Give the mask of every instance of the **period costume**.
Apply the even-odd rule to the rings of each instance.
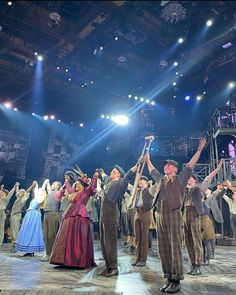
[[[210,217],[210,213],[211,211],[214,220],[219,223],[224,223],[223,218],[220,210],[218,206],[217,199],[218,198],[223,196],[225,192],[225,189],[220,189],[222,190],[217,190],[212,193],[209,194],[204,201],[204,212],[202,216],[201,217],[201,230],[203,246],[204,254],[204,264],[207,265],[209,264],[209,260],[212,255],[214,256],[214,253],[212,253],[211,245],[211,242],[215,240],[215,232],[213,222],[211,218]]]
[[[75,196],[74,200],[69,206],[63,217],[52,251],[50,258],[50,264],[65,265],[65,266],[83,268],[88,268],[96,265],[94,258],[93,242],[92,233],[92,225],[87,211],[86,206],[88,199],[96,193],[96,178],[93,178],[90,185],[85,187],[84,191],[79,192],[75,193],[74,192]],[[70,185],[68,182],[66,185],[68,191],[71,191]]]
[[[11,210],[10,223],[12,234],[12,240],[13,246],[11,250],[11,252],[15,252],[15,244],[19,233],[21,220],[23,207],[25,206],[25,204],[29,197],[30,196],[29,191],[25,191],[23,195],[23,197],[17,197],[17,194],[16,195],[17,198],[16,199],[13,205]]]
[[[20,252],[26,252],[27,254],[33,254],[36,252],[44,252],[44,245],[41,216],[40,205],[44,199],[44,194],[42,190],[40,190],[36,186],[34,193],[34,197],[31,201],[23,220],[23,222],[17,238],[16,245],[16,250]],[[33,255],[26,255],[29,256]]]
[[[189,274],[193,275],[197,275],[201,274],[201,267],[203,259],[203,253],[201,231],[201,220],[200,216],[204,213],[202,198],[203,200],[203,195],[201,191],[197,185],[193,186],[195,187],[185,189],[185,195],[183,212],[184,214],[184,228],[185,244],[187,248],[188,253],[191,267]]]
[[[151,220],[150,212],[152,205],[153,197],[154,196],[150,194],[148,186],[144,189],[138,189],[135,198],[135,206],[137,209],[134,222],[135,226],[136,249],[136,260],[134,264],[133,262],[133,265],[140,266],[144,266],[146,263],[148,252],[148,244],[149,228]]]
[[[57,232],[59,228],[60,222],[59,213],[59,209],[61,198],[62,196],[57,189],[53,190],[49,189],[47,196],[47,199],[46,204],[44,209],[43,230],[45,244],[46,252],[45,256],[42,259],[42,261],[48,261],[50,255],[56,238]],[[60,183],[57,184],[60,185]]]
[[[230,198],[228,196],[224,195],[223,197],[224,199],[227,203],[229,207],[230,217],[230,221],[231,227],[233,234],[233,238],[236,239],[236,201],[234,201]]]
[[[167,280],[166,285],[162,287],[162,291],[166,290],[176,292],[180,290],[180,285],[179,281],[184,279],[183,259],[182,255],[183,233],[183,219],[181,210],[183,205],[184,191],[192,171],[187,165],[180,174],[173,176],[169,181],[166,176],[161,175],[156,169],[150,170],[150,174],[156,182],[157,188],[156,187],[157,192],[155,197],[153,203],[157,208],[157,227],[159,251],[164,275]],[[172,160],[168,160],[169,163],[177,168],[178,167],[178,163]]]
[[[122,168],[116,165],[115,168],[120,172],[122,179],[112,181],[107,175],[103,177],[103,185],[104,199],[101,205],[101,218],[100,222],[101,238],[101,246],[106,268],[104,272],[100,275],[112,276],[118,274],[117,253],[117,225],[118,203],[122,198],[127,188],[128,184],[131,180],[134,174],[130,169],[124,176],[124,172]]]
[[[0,247],[3,243],[5,230],[4,231],[5,225],[6,216],[5,211],[7,206],[9,202],[15,191],[15,188],[13,188],[10,192],[3,190],[2,194],[4,194],[4,196],[0,197]]]

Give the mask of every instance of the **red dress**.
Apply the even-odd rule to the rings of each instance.
[[[70,205],[65,213],[54,244],[50,258],[50,264],[65,265],[65,266],[83,268],[89,268],[96,265],[94,258],[94,254],[92,232],[92,228],[91,221],[87,212],[86,208],[86,204],[90,196],[94,195],[96,192],[95,186],[96,178],[93,178],[90,186],[86,187],[84,191],[78,193],[73,201]]]

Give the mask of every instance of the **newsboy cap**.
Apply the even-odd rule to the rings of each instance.
[[[114,168],[118,170],[121,175],[122,178],[125,174],[125,170],[124,172],[123,168],[118,165],[116,165],[112,168],[114,169]]]
[[[168,164],[172,165],[178,169],[178,162],[177,162],[173,160],[168,159],[163,162],[164,165]]]

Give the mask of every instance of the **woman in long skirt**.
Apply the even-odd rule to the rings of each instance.
[[[34,256],[34,252],[44,252],[44,244],[42,228],[41,215],[39,208],[44,199],[43,189],[38,189],[38,185],[36,181],[34,183],[35,187],[34,192],[34,196],[30,204],[26,214],[23,221],[16,243],[16,250],[20,252],[26,252],[25,256]]]
[[[89,179],[85,176],[79,178],[77,192],[73,193],[74,200],[72,201],[64,215],[52,251],[50,258],[50,264],[62,265],[71,267],[84,268],[89,268],[95,266],[93,245],[91,221],[86,209],[86,205],[89,198],[96,193],[96,174],[89,185]],[[71,188],[69,182],[66,182],[67,192],[71,192]]]

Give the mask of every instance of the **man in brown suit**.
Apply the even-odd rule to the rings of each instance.
[[[148,183],[148,179],[146,176],[142,175],[139,181],[139,188],[137,191],[134,202],[137,209],[135,216],[134,223],[135,227],[136,249],[136,261],[131,265],[141,267],[146,265],[146,263],[148,252],[148,245],[149,227],[151,219],[150,211],[152,206],[153,196],[149,191]]]
[[[197,162],[206,143],[205,139],[201,139],[199,145],[198,149],[188,164],[179,175],[177,175],[178,163],[173,160],[168,160],[164,161],[164,176],[160,174],[152,164],[148,153],[146,156],[146,160],[150,174],[156,182],[158,186],[156,194],[154,198],[153,205],[156,205],[158,214],[157,226],[159,250],[164,276],[167,280],[166,284],[160,289],[162,292],[173,293],[180,291],[181,288],[180,281],[184,279],[183,270],[182,244],[183,238],[183,221],[181,209],[183,205],[184,191],[193,168]]]

